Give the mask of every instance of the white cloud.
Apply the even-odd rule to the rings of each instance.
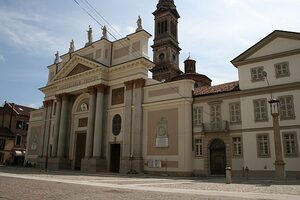
[[[32,54],[39,54],[43,52],[55,49],[54,47],[58,46],[59,41],[48,33],[47,31],[39,27],[38,23],[42,21],[41,16],[34,14],[23,14],[16,12],[10,10],[0,9],[0,17],[1,29],[0,36],[4,41],[8,41],[11,43],[8,45],[14,45],[18,50],[22,50],[27,53]]]
[[[0,62],[5,62],[5,59],[3,55],[0,55]]]

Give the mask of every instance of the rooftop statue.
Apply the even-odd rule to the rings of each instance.
[[[58,64],[60,61],[59,51],[57,51],[55,55],[55,59],[54,64]]]
[[[72,40],[71,40],[69,49],[69,53],[71,53],[75,51],[74,41]]]
[[[89,30],[87,31],[88,37],[88,42],[84,45],[87,46],[89,45],[92,44],[92,39],[93,41],[92,36],[92,29],[89,25]]]
[[[106,26],[103,26],[102,31],[102,35],[101,39],[107,39],[108,38],[107,34],[107,30]]]
[[[137,27],[136,31],[144,30],[143,29],[142,24],[142,20],[140,16],[138,16],[138,19],[136,23],[137,23]]]

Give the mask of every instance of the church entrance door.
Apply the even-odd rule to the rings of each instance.
[[[117,173],[119,173],[120,167],[120,144],[111,144],[110,159],[110,172]]]
[[[80,170],[81,166],[81,161],[83,157],[84,159],[85,154],[86,138],[86,133],[77,133],[76,136],[77,134],[76,143],[76,147],[75,164],[75,170]]]
[[[226,167],[226,147],[223,141],[219,139],[216,139],[212,141],[210,145],[210,170],[212,175],[225,175]]]

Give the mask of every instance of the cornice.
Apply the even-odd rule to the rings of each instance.
[[[239,67],[243,65],[259,62],[274,59],[284,57],[300,54],[300,49],[295,49],[293,50],[287,51],[274,54],[258,57],[245,60],[236,62],[232,62],[232,65],[233,63],[235,67]]]
[[[226,99],[230,99],[244,97],[257,95],[268,94],[276,92],[280,92],[289,90],[295,90],[300,89],[300,82],[295,82],[293,83],[284,84],[280,85],[268,86],[269,87],[256,88],[244,90],[229,92],[222,93],[209,95],[204,96],[200,96],[194,97],[195,99],[195,103],[202,102],[206,102],[211,100]]]

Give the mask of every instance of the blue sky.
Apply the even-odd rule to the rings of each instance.
[[[46,85],[48,75],[47,66],[54,62],[54,53],[58,50],[62,54],[67,52],[70,40],[74,39],[76,49],[81,48],[87,40],[86,31],[89,25],[92,26],[94,40],[99,39],[101,34],[100,26],[75,4],[73,0],[0,0],[0,102],[8,101],[29,106],[38,107],[42,105],[43,94],[37,89]],[[299,13],[300,4],[299,0],[185,0],[175,0],[180,17],[179,22],[179,42],[182,49],[180,59],[181,64],[190,52],[193,59],[197,60],[197,71],[210,77],[215,84],[238,80],[237,70],[231,65],[230,61],[245,50],[276,29],[300,32]],[[144,29],[153,34],[153,18],[152,13],[155,9],[158,0],[129,0],[125,1],[115,0],[88,0],[109,22],[123,36],[132,32],[135,28],[138,15],[142,16]],[[84,6],[85,0],[76,0]],[[101,18],[97,17],[101,23],[105,24]],[[153,39],[151,37],[150,46]]]

